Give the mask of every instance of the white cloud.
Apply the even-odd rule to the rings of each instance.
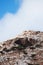
[[[15,37],[15,36],[24,30],[38,30],[43,31],[43,0],[23,0],[22,6],[21,7],[16,14],[6,13],[4,16],[0,21],[0,41],[3,41],[8,39],[11,38]]]

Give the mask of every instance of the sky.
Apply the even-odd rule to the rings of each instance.
[[[8,39],[14,38],[15,37],[23,31],[28,30],[34,30],[43,31],[43,0],[0,0],[0,41],[4,41]]]
[[[9,13],[15,14],[18,10],[20,6],[19,7],[20,3],[19,4],[20,0],[0,0],[0,20],[6,13],[10,12]]]

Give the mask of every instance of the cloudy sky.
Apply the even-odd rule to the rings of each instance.
[[[13,38],[23,31],[26,30],[38,30],[43,31],[43,0],[0,0],[0,41],[3,41],[8,39]]]

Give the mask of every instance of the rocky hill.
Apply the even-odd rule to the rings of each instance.
[[[43,32],[37,31],[24,31],[24,32],[16,37],[16,38],[5,41],[2,43],[0,43],[0,65],[43,65]]]

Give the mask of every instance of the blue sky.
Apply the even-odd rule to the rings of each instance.
[[[10,13],[15,14],[18,10],[20,6],[19,0],[0,0],[0,18],[2,18],[5,14],[9,12]]]
[[[34,30],[43,31],[43,0],[0,0],[0,41],[3,41],[13,38],[22,32],[22,31],[27,30]]]

